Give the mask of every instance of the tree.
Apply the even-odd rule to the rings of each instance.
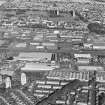
[[[75,13],[77,17],[78,15],[78,18],[84,22],[88,22],[88,20],[86,18],[76,11]],[[71,14],[73,14],[73,11],[71,11]]]
[[[103,105],[105,102],[105,93],[103,92],[99,94],[98,97],[98,105]]]
[[[91,32],[95,32],[97,34],[105,34],[105,27],[98,23],[90,23],[90,25],[89,23],[87,27],[90,31]]]

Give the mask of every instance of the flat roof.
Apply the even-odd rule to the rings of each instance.
[[[5,45],[6,40],[0,40],[0,45],[1,47],[4,43]]]
[[[14,72],[15,71],[5,70],[0,70],[0,74],[3,75],[13,76]]]
[[[92,44],[95,46],[105,46],[105,42],[93,42]]]
[[[87,54],[79,53],[81,54],[77,53],[79,54],[74,54],[75,58],[81,57],[86,58],[91,58],[91,54]]]
[[[81,72],[81,70],[92,71],[104,71],[104,67],[100,66],[78,66],[78,68]]]
[[[31,72],[42,71],[50,71],[54,69],[53,67],[49,66],[48,65],[44,63],[45,64],[35,63],[26,63],[24,67],[21,68],[21,71]]]
[[[7,2],[4,0],[0,0],[0,6],[5,3]]]
[[[23,60],[34,61],[38,61],[42,60],[46,58],[49,60],[51,60],[52,53],[48,53],[38,52],[23,52],[21,53],[20,53],[18,57],[14,58],[17,60]]]

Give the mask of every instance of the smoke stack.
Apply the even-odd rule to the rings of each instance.
[[[74,19],[76,15],[75,14],[75,10],[73,10],[73,17]]]

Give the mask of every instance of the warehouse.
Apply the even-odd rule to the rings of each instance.
[[[18,57],[15,57],[15,60],[30,61],[35,61],[39,62],[45,59],[45,60],[50,61],[51,61],[52,55],[52,53],[48,53],[36,52],[21,52]]]

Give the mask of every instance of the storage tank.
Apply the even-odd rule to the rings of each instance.
[[[25,73],[21,73],[21,85],[25,85],[27,82],[27,78]]]

